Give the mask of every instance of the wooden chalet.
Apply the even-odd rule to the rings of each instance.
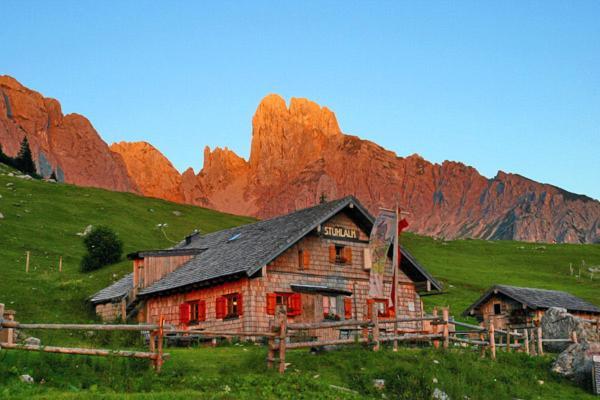
[[[290,322],[320,322],[324,320],[367,319],[373,302],[378,304],[380,318],[392,317],[394,311],[387,299],[368,299],[371,263],[368,242],[374,219],[354,197],[350,196],[271,219],[204,235],[193,234],[169,250],[141,251],[128,256],[133,260],[133,272],[119,281],[95,294],[91,299],[99,316],[106,321],[136,314],[140,322],[157,322],[162,314],[166,322],[188,330],[206,328],[230,331],[266,331],[278,304],[286,304]],[[396,275],[398,280],[397,299],[400,316],[419,317],[424,313],[420,295],[441,292],[441,285],[403,248],[401,263]],[[390,249],[384,277],[385,293],[391,293],[392,279],[392,253]],[[402,327],[405,331],[418,331],[423,329],[419,321]]]
[[[587,319],[596,319],[600,312],[600,308],[594,305],[568,293],[560,291],[502,285],[495,285],[483,294],[479,299],[463,312],[463,316],[475,316],[483,326],[488,326],[491,319],[496,328],[503,329],[510,325],[514,327],[531,324],[535,321],[539,321],[547,309],[553,307],[565,308],[570,313],[576,316]]]

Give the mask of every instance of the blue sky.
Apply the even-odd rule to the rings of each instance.
[[[261,98],[272,92],[286,97],[307,97],[335,111],[342,130],[376,142],[403,157],[417,152],[430,161],[457,160],[476,167],[484,176],[493,177],[498,170],[517,173],[599,199],[600,191],[600,1],[407,2],[171,2],[99,1],[45,2],[3,0],[0,30],[0,74],[9,74],[27,86],[62,101],[63,111],[86,115],[107,142],[147,140],[161,150],[180,171],[191,165],[196,171],[201,167],[203,146],[227,146],[246,158],[249,154],[252,116]]]

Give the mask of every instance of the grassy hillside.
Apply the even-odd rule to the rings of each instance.
[[[122,399],[127,392],[127,399],[380,399],[430,400],[436,388],[448,394],[451,399],[494,400],[531,399],[591,400],[595,397],[550,373],[550,359],[546,357],[529,357],[523,354],[500,352],[495,363],[488,358],[481,361],[477,352],[458,350],[445,351],[439,350],[402,348],[395,354],[388,347],[377,353],[361,348],[348,347],[339,351],[314,355],[304,350],[289,351],[287,359],[291,364],[284,376],[266,368],[264,348],[251,345],[235,345],[213,348],[183,349],[170,349],[173,358],[166,363],[161,374],[157,375],[146,367],[148,363],[86,357],[7,353],[0,367],[0,397],[15,399],[51,398],[68,399]],[[28,373],[38,382],[44,378],[45,384],[25,385],[19,382],[18,375]],[[385,379],[385,389],[381,391],[373,387],[373,379]]]
[[[265,348],[253,346],[227,346],[218,349],[169,350],[174,356],[165,365],[164,373],[157,377],[143,362],[84,357],[0,351],[0,398],[121,398],[122,393],[130,393],[132,398],[213,398],[217,399],[286,398],[334,399],[381,398],[382,394],[372,388],[372,379],[383,378],[387,381],[386,398],[429,399],[437,386],[455,399],[513,399],[587,398],[585,392],[549,373],[550,358],[529,358],[522,355],[501,353],[496,364],[465,351],[436,352],[431,350],[403,349],[397,354],[387,350],[378,354],[358,348],[315,356],[303,351],[290,351],[291,369],[284,377],[265,369]],[[79,233],[88,225],[106,224],[116,230],[124,242],[126,251],[167,247],[196,228],[208,232],[246,223],[251,219],[129,194],[21,179],[8,176],[9,169],[0,165],[0,292],[0,301],[17,310],[20,321],[83,322],[96,318],[85,298],[130,271],[130,262],[124,261],[92,273],[80,273],[78,265],[84,251]],[[451,305],[452,314],[458,314],[492,283],[503,283],[566,290],[600,304],[600,283],[589,279],[588,274],[578,278],[570,275],[569,262],[577,268],[583,259],[589,265],[600,265],[600,245],[541,245],[511,242],[491,242],[468,240],[446,242],[407,234],[402,241],[431,273],[445,284],[446,295],[426,297],[426,305]],[[44,334],[37,332],[47,344],[87,341],[97,346],[122,346],[132,340],[117,334],[97,334],[90,339],[80,332],[67,337],[55,332]],[[46,384],[26,385],[19,382],[18,375],[30,373],[38,382],[43,379]],[[31,271],[25,274],[25,251],[31,251]],[[58,273],[58,258],[63,255],[63,273]],[[344,392],[329,385],[337,385],[356,392]],[[165,223],[167,237],[156,226]]]
[[[196,228],[208,232],[253,221],[249,218],[223,214],[210,210],[122,193],[21,179],[7,176],[8,169],[0,164],[0,211],[4,216],[0,223],[0,301],[19,312],[19,318],[24,321],[79,321],[94,318],[84,300],[91,294],[130,271],[130,262],[124,261],[92,273],[82,274],[77,267],[84,252],[81,237],[76,234],[83,231],[87,225],[105,224],[116,230],[124,242],[126,252],[142,249],[165,248],[173,243],[167,239],[178,240]],[[588,265],[600,265],[600,245],[544,245],[506,241],[457,240],[448,242],[409,234],[405,234],[402,242],[433,275],[444,283],[446,295],[426,297],[426,305],[451,305],[452,314],[459,314],[490,285],[499,283],[565,290],[600,305],[600,275],[593,281],[585,270],[581,277],[576,276],[582,260]],[[30,274],[25,273],[25,251],[31,251]],[[58,273],[58,258],[63,255],[63,273]],[[167,223],[166,237],[156,224]],[[574,266],[575,274],[570,274],[569,263]],[[50,307],[41,298],[56,305]]]
[[[126,260],[95,272],[83,274],[79,272],[79,263],[84,253],[82,238],[76,234],[83,231],[87,225],[106,225],[112,227],[123,240],[125,253],[143,249],[163,248],[173,245],[156,225],[166,223],[165,231],[169,239],[177,241],[197,228],[205,233],[249,222],[250,218],[229,215],[202,208],[171,203],[161,200],[141,197],[130,194],[37,181],[28,181],[6,175],[11,171],[0,163],[0,212],[4,217],[0,222],[0,300],[7,308],[17,310],[19,319],[23,321],[85,321],[95,318],[85,300],[90,295],[131,271],[131,262]],[[30,251],[30,273],[25,273],[25,251]],[[63,273],[58,273],[58,259],[63,255]]]
[[[463,240],[446,241],[408,234],[403,237],[403,243],[424,266],[438,279],[443,282],[445,295],[425,297],[425,305],[450,305],[452,314],[457,315],[461,313],[481,295],[485,289],[496,283],[567,291],[600,306],[600,273],[591,279],[587,268],[593,265],[600,266],[600,245],[552,244],[541,244],[506,241]],[[579,277],[579,267],[583,260],[586,264]],[[574,272],[571,276],[569,264],[573,265]]]

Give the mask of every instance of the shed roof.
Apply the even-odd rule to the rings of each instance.
[[[133,286],[133,273],[129,273],[122,278],[111,285],[101,290],[93,295],[89,300],[94,304],[104,303],[119,299],[127,295]]]
[[[561,291],[503,285],[495,285],[487,291],[474,303],[464,311],[463,315],[468,315],[474,313],[476,308],[488,300],[493,295],[499,293],[504,295],[532,309],[547,309],[551,307],[560,307],[572,311],[595,313],[600,313],[600,308],[584,300],[569,293]]]

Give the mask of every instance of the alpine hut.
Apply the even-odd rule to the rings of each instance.
[[[133,272],[119,281],[95,294],[91,299],[98,315],[107,320],[136,312],[139,322],[157,322],[162,314],[166,322],[184,329],[197,328],[253,332],[266,330],[278,304],[286,305],[289,320],[295,322],[318,322],[328,319],[367,319],[373,303],[377,303],[379,318],[393,317],[395,308],[403,316],[417,317],[424,313],[420,295],[437,293],[443,288],[403,247],[400,265],[395,275],[397,279],[397,306],[391,307],[388,298],[368,298],[371,263],[369,248],[369,236],[375,220],[355,197],[350,196],[271,219],[203,235],[195,233],[170,249],[137,252],[129,255],[133,262]],[[392,262],[393,251],[389,250],[384,273],[385,293],[391,293],[393,275]],[[417,322],[402,329],[418,331],[423,327]]]
[[[502,329],[511,326],[529,325],[535,321],[540,321],[547,308],[556,307],[564,308],[570,313],[576,316],[587,319],[600,315],[600,308],[586,301],[571,294],[561,291],[503,285],[495,285],[489,289],[474,303],[463,312],[463,316],[475,316],[483,326],[487,326],[490,321],[494,321],[494,327]]]

